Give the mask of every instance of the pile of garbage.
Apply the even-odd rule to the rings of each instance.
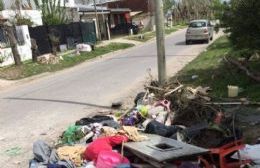
[[[112,115],[99,115],[83,118],[75,122],[75,124],[68,127],[64,132],[55,148],[51,149],[47,144],[41,141],[35,142],[33,146],[34,159],[30,163],[30,168],[34,168],[40,165],[49,168],[72,168],[76,167],[91,168],[122,168],[139,167],[132,164],[134,163],[145,163],[123,147],[126,142],[136,142],[149,141],[148,134],[153,134],[175,140],[207,149],[212,148],[217,148],[234,141],[242,139],[242,132],[235,125],[235,119],[234,115],[225,113],[219,105],[215,105],[211,103],[212,98],[208,94],[210,88],[200,86],[196,88],[185,86],[177,82],[168,84],[160,87],[156,82],[152,82],[149,86],[145,86],[146,91],[138,94],[134,100],[135,106],[130,110],[123,112],[119,112],[115,111]],[[237,157],[238,154],[233,157]]]

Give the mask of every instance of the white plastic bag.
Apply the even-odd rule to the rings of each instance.
[[[260,165],[260,144],[256,144],[258,145],[246,145],[244,149],[240,150],[240,156],[242,160],[252,160],[255,164]],[[236,153],[231,157],[234,159],[239,159],[237,153]]]

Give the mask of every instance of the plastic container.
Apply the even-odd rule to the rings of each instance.
[[[228,97],[232,98],[233,97],[237,97],[238,96],[239,88],[240,87],[236,86],[229,85],[228,88]]]

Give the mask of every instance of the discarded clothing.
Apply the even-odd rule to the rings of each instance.
[[[92,139],[94,140],[98,138],[101,134],[101,132],[102,124],[98,123],[93,123],[95,124],[91,124],[89,125],[91,129],[94,134],[93,138]]]
[[[166,126],[163,124],[157,121],[154,120],[152,121],[146,126],[145,133],[154,134],[155,134],[165,137],[169,137],[173,135],[178,132],[179,127],[175,126]]]
[[[57,164],[49,164],[48,163],[47,168],[68,168],[66,166]]]
[[[139,113],[137,109],[134,109],[130,114],[121,120],[121,124],[127,126],[133,126],[138,123],[139,123],[144,119],[140,113]]]
[[[57,153],[60,159],[63,160],[69,160],[73,161],[73,164],[74,162],[76,166],[81,166],[82,162],[83,164],[83,158],[82,160],[81,156],[84,152],[85,151],[85,147],[83,146],[63,146],[65,147],[61,147],[57,149]]]
[[[44,142],[39,140],[40,141],[36,141],[33,145],[33,149],[34,159],[30,161],[29,167],[32,168],[43,166],[47,167],[49,165],[55,164],[60,166],[64,166],[67,168],[76,168],[76,166],[69,160],[60,160],[60,159],[57,154],[55,149],[53,149]]]
[[[128,164],[130,163],[129,160],[118,153],[113,151],[103,151],[99,153],[96,165],[97,168],[114,168],[119,165],[122,164]]]
[[[114,136],[119,132],[117,130],[111,127],[109,127],[103,126],[101,129],[102,134],[100,135],[103,137]]]
[[[69,160],[59,161],[55,163],[50,164],[52,163],[46,164],[42,163],[35,160],[31,160],[29,164],[29,168],[76,168],[76,166],[70,161]]]
[[[41,140],[37,141],[33,144],[33,149],[34,159],[38,161],[38,162],[42,162],[44,164],[52,163],[56,163],[59,159],[59,158],[55,150],[52,150],[50,146],[43,141],[39,141]]]
[[[120,128],[120,126],[116,121],[112,120],[104,120],[106,121],[102,121],[101,124],[104,126],[112,127],[112,128],[116,129]]]
[[[127,126],[123,126],[122,132],[126,133],[125,134],[129,139],[130,140],[136,142],[145,141],[143,140],[148,140],[148,137],[144,136],[140,134],[139,133],[136,127]]]
[[[88,125],[90,124],[97,123],[101,123],[102,121],[113,120],[113,118],[108,116],[105,116],[97,115],[91,118],[83,118],[78,121],[76,121],[75,125],[80,126]]]
[[[86,149],[84,153],[85,160],[96,161],[100,152],[105,151],[112,151],[112,147],[116,146],[128,141],[128,138],[125,136],[113,136],[111,137],[99,138],[94,141],[91,143],[89,145]]]

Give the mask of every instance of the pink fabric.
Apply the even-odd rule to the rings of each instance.
[[[118,165],[121,164],[128,164],[130,163],[128,159],[120,155],[119,153],[111,151],[103,151],[99,153],[96,165],[96,168],[113,168]]]
[[[84,153],[85,159],[87,160],[96,161],[100,152],[107,151],[111,152],[112,151],[112,147],[116,146],[128,141],[128,138],[125,136],[113,136],[109,137],[101,138],[97,139],[90,144],[86,149]]]

